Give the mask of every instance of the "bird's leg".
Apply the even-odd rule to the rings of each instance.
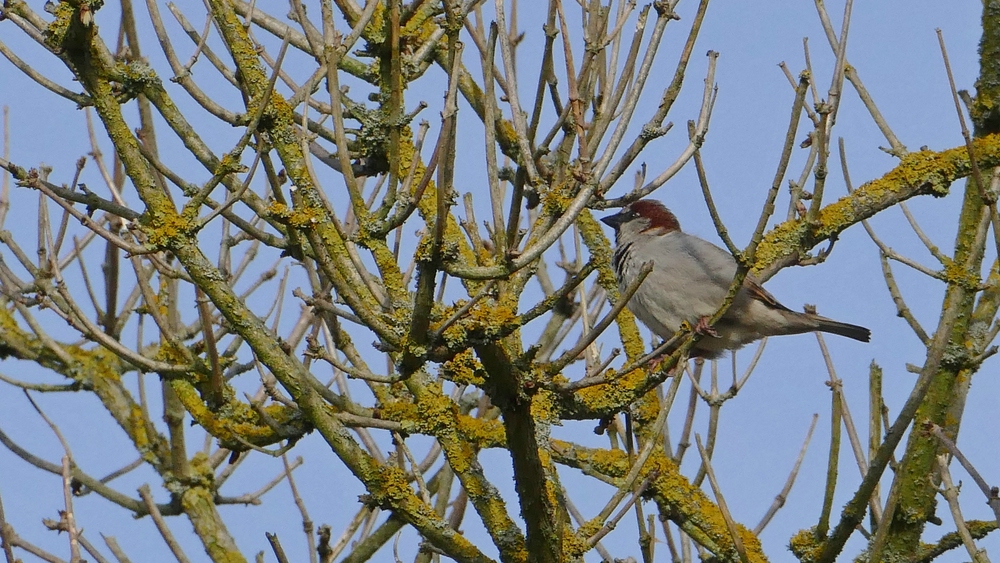
[[[720,336],[716,330],[709,324],[709,317],[705,316],[699,319],[693,330],[696,334],[713,337],[714,338],[720,338]]]

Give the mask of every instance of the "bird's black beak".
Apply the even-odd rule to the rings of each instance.
[[[613,228],[617,231],[620,225],[626,221],[627,219],[626,213],[620,212],[613,215],[611,215],[601,218],[600,221]]]

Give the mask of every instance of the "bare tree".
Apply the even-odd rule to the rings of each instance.
[[[744,385],[757,360],[725,390],[715,365],[687,358],[701,334],[688,328],[651,352],[625,305],[643,278],[620,291],[611,267],[611,245],[592,213],[652,195],[685,166],[695,166],[719,234],[740,264],[731,295],[750,271],[765,280],[787,266],[821,263],[842,231],[861,223],[881,253],[885,278],[898,310],[928,352],[908,400],[897,413],[883,409],[880,368],[872,363],[867,445],[853,422],[836,373],[830,369],[834,431],[825,501],[818,523],[793,535],[790,548],[801,561],[835,561],[852,534],[863,533],[869,545],[861,560],[927,561],[958,546],[985,562],[976,542],[998,523],[964,521],[948,468],[955,446],[972,376],[996,350],[999,264],[983,262],[999,247],[997,116],[1000,12],[984,2],[981,76],[976,97],[955,93],[967,143],[949,150],[911,152],[896,138],[847,58],[851,1],[837,30],[821,1],[816,4],[835,62],[826,77],[808,66],[796,78],[786,67],[792,100],[784,143],[750,243],[742,249],[731,240],[715,208],[700,153],[713,114],[716,53],[708,52],[699,112],[687,123],[683,148],[650,174],[636,159],[673,127],[667,120],[685,82],[709,2],[700,0],[692,18],[677,22],[676,1],[546,4],[541,52],[515,60],[524,36],[516,21],[522,5],[478,0],[289,2],[287,16],[262,1],[206,0],[204,13],[145,2],[154,37],[144,37],[131,0],[122,0],[115,43],[98,29],[113,22],[101,0],[61,0],[40,13],[24,2],[4,0],[2,28],[28,37],[69,69],[76,83],[68,86],[0,41],[0,53],[42,87],[88,112],[92,150],[70,177],[51,178],[47,169],[0,158],[5,174],[0,223],[12,225],[24,190],[37,191],[37,228],[0,231],[0,355],[29,362],[64,379],[56,384],[0,374],[8,389],[93,395],[135,448],[137,460],[102,479],[76,462],[67,439],[62,463],[48,462],[0,431],[0,442],[28,463],[62,477],[66,505],[51,529],[68,532],[71,561],[105,560],[74,518],[73,497],[93,493],[135,515],[152,519],[179,562],[188,559],[164,518],[186,517],[211,561],[246,561],[217,507],[253,503],[284,479],[292,486],[313,561],[369,561],[406,526],[419,533],[420,544],[401,547],[417,560],[577,562],[594,550],[606,561],[631,555],[649,563],[664,542],[672,560],[764,561],[758,537],[773,511],[752,530],[730,516],[711,464],[720,410]],[[911,224],[938,263],[928,267],[885,246],[867,220],[912,198],[940,194],[967,178],[956,246],[950,255],[930,243],[914,219]],[[314,432],[366,491],[346,529],[315,528],[292,472],[303,461],[286,456]],[[840,100],[849,89],[859,94],[899,165],[884,176],[853,187],[842,142],[838,157],[850,194],[832,203],[825,193]],[[919,325],[894,281],[892,264],[902,264],[941,282],[944,295],[938,327]],[[227,498],[219,489],[248,457],[281,456],[284,471],[257,492]],[[838,520],[831,517],[842,426],[864,477]],[[570,468],[614,489],[598,514],[581,515],[559,476]],[[686,35],[666,89],[645,92],[668,25]],[[16,533],[17,517],[0,509],[0,539],[8,563],[22,550],[49,562],[61,560]],[[505,449],[513,468],[514,494],[504,497],[479,460],[485,449]],[[932,546],[920,542],[942,486],[957,529]],[[483,184],[472,187],[455,175],[474,135],[485,149]],[[594,420],[605,447],[554,438],[554,424]],[[633,553],[612,554],[601,542],[627,516],[639,530]],[[113,480],[142,466],[164,490],[120,491]],[[792,149],[804,137],[809,156],[797,179],[789,180]],[[679,469],[694,435],[701,464],[691,476]],[[492,545],[461,530],[469,511],[483,526]],[[606,194],[637,167],[633,187],[618,198]],[[405,94],[421,87],[442,97],[430,106]],[[154,68],[143,53],[160,48],[170,68]],[[767,231],[779,198],[788,205],[781,224]],[[673,409],[684,414],[684,426],[669,431],[664,422]],[[637,109],[644,92],[660,101],[647,115]],[[267,535],[275,558],[288,561],[277,535]],[[695,414],[708,410],[705,438],[695,431]],[[996,489],[980,481],[1000,520]],[[106,540],[114,558],[128,560],[112,537]],[[907,436],[894,476],[885,472]],[[795,477],[794,470],[773,509],[779,508]],[[892,476],[885,500],[877,489]],[[675,402],[684,385],[691,400]]]

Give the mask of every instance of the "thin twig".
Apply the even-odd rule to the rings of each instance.
[[[83,536],[81,531],[78,535],[80,544],[88,554],[89,554],[95,559],[96,563],[111,563],[95,548],[97,547],[92,544]],[[86,563],[85,560],[81,560],[81,563]]]
[[[619,511],[616,515],[605,523],[595,534],[588,538],[586,542],[588,546],[594,546],[604,537],[614,529],[619,521],[624,517],[645,491],[653,480],[659,475],[654,471],[647,475],[643,481],[629,499],[629,500]]]
[[[806,437],[800,450],[799,454],[784,486],[760,521],[753,530],[754,534],[759,536],[779,509],[784,505],[791,490],[800,468],[818,421],[819,415],[814,414]]]
[[[626,305],[652,270],[654,265],[651,261],[643,264],[636,277],[622,293],[612,309],[607,315],[594,325],[592,329],[582,337],[576,346],[566,352],[548,367],[548,373],[554,374],[559,372],[578,357],[586,348],[616,320],[618,315]]]
[[[6,563],[17,563],[13,553],[13,541],[15,534],[12,527],[7,523],[4,512],[2,498],[0,498],[0,549],[2,549],[5,555]]]
[[[929,337],[907,305],[897,284],[888,260],[890,256],[886,253],[891,251],[875,234],[874,230],[867,220],[863,220],[862,224],[871,239],[880,249],[880,260],[885,280],[899,316],[905,319],[919,339],[926,345],[929,341]],[[847,161],[844,139],[840,138],[838,142],[841,166],[847,191],[852,194],[853,188]],[[904,213],[917,234],[921,237],[922,233],[904,205]],[[939,260],[947,264],[947,259],[942,254]],[[894,254],[898,262],[903,257]],[[913,267],[915,263],[907,264]],[[936,277],[932,272],[930,277]],[[934,254],[934,250],[930,251]]]
[[[994,512],[998,525],[1000,525],[1000,492],[996,486],[990,486],[963,453],[959,449],[955,443],[944,431],[941,427],[935,424],[931,424],[929,430],[954,457],[958,459],[963,468],[966,470],[983,493],[987,499],[987,503]]]
[[[286,455],[282,455],[282,460],[284,471],[284,475],[287,479],[293,496],[293,500],[302,517],[303,529],[306,537],[308,553],[309,553],[310,563],[317,563],[317,555],[314,546],[313,536],[314,526],[304,502],[296,486],[292,473],[295,466],[300,465],[304,460],[300,457],[297,458],[294,465],[290,464]]]
[[[437,328],[433,332],[430,339],[431,343],[439,340],[444,332],[464,315],[470,311],[481,299],[490,294],[496,284],[496,280],[490,280],[481,288],[479,292],[457,310]]]
[[[613,510],[631,491],[645,464],[658,441],[656,437],[665,422],[670,405],[666,403],[660,407],[659,414],[650,428],[652,433],[641,451],[632,464],[629,472],[622,481],[617,491],[594,519],[599,522],[604,522],[610,517]],[[589,545],[594,545],[601,537],[588,539]],[[624,507],[621,513],[627,512],[628,507]]]
[[[265,532],[265,536],[271,546],[272,550],[276,557],[278,563],[290,563],[284,551],[276,534]]]
[[[71,458],[68,453],[62,457],[62,473],[63,495],[65,510],[61,514],[60,524],[64,524],[64,528],[67,533],[70,547],[70,559],[71,563],[77,563],[81,561],[80,549],[79,532],[76,526],[72,500],[73,496],[72,491]]]
[[[976,160],[971,134],[966,124],[964,113],[956,87],[941,29],[937,28],[936,32],[945,67],[948,80],[959,121],[963,138],[969,155],[973,181],[981,199],[989,207],[996,249],[1000,250],[1000,216],[997,212],[997,195],[987,191],[979,166]]]
[[[144,484],[138,490],[147,509],[157,528],[164,540],[179,563],[190,563],[179,544],[178,544],[163,518],[153,498],[148,484]]]
[[[973,563],[990,563],[985,551],[977,548],[970,533],[962,514],[958,499],[958,490],[953,483],[948,466],[947,454],[940,454],[936,459],[940,477],[943,487],[943,494],[947,501],[955,523],[957,531]]]
[[[868,470],[865,454],[845,396],[843,392],[843,381],[837,376],[829,350],[821,333],[817,332],[815,334],[830,378],[828,382],[832,392],[838,396],[838,400],[841,411],[841,415],[856,461],[861,476],[864,477]],[[877,498],[873,497],[869,503],[875,523],[881,521],[882,515],[881,507]]]
[[[711,460],[708,453],[702,443],[700,435],[696,433],[696,443],[711,486],[715,495],[718,507],[725,521],[726,525],[734,544],[736,550],[742,563],[749,563],[749,559],[746,552],[739,530],[729,511],[711,465]]]
[[[735,257],[739,257],[740,251],[729,236],[728,231],[723,222],[719,214],[714,202],[709,185],[706,171],[703,164],[700,149],[694,153],[694,160],[697,174],[702,190],[704,200],[707,206],[717,232],[731,254]],[[689,134],[692,138],[695,133],[693,123],[689,123]]]
[[[567,510],[578,526],[583,525],[585,522],[583,515],[571,500],[569,495],[564,490],[563,497],[565,500]],[[607,550],[599,540],[594,545],[595,550],[600,554],[604,561],[612,561],[613,559],[612,555]]]
[[[130,560],[118,544],[116,538],[112,536],[104,536],[102,533],[102,538],[115,557],[118,561],[118,563],[131,563]]]

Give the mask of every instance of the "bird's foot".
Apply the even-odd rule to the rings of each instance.
[[[670,354],[660,354],[651,359],[649,363],[649,371],[653,373],[659,372],[663,363],[669,358]]]
[[[701,317],[698,322],[694,327],[693,331],[697,334],[705,336],[709,336],[715,338],[720,338],[719,334],[709,323],[709,317]]]

